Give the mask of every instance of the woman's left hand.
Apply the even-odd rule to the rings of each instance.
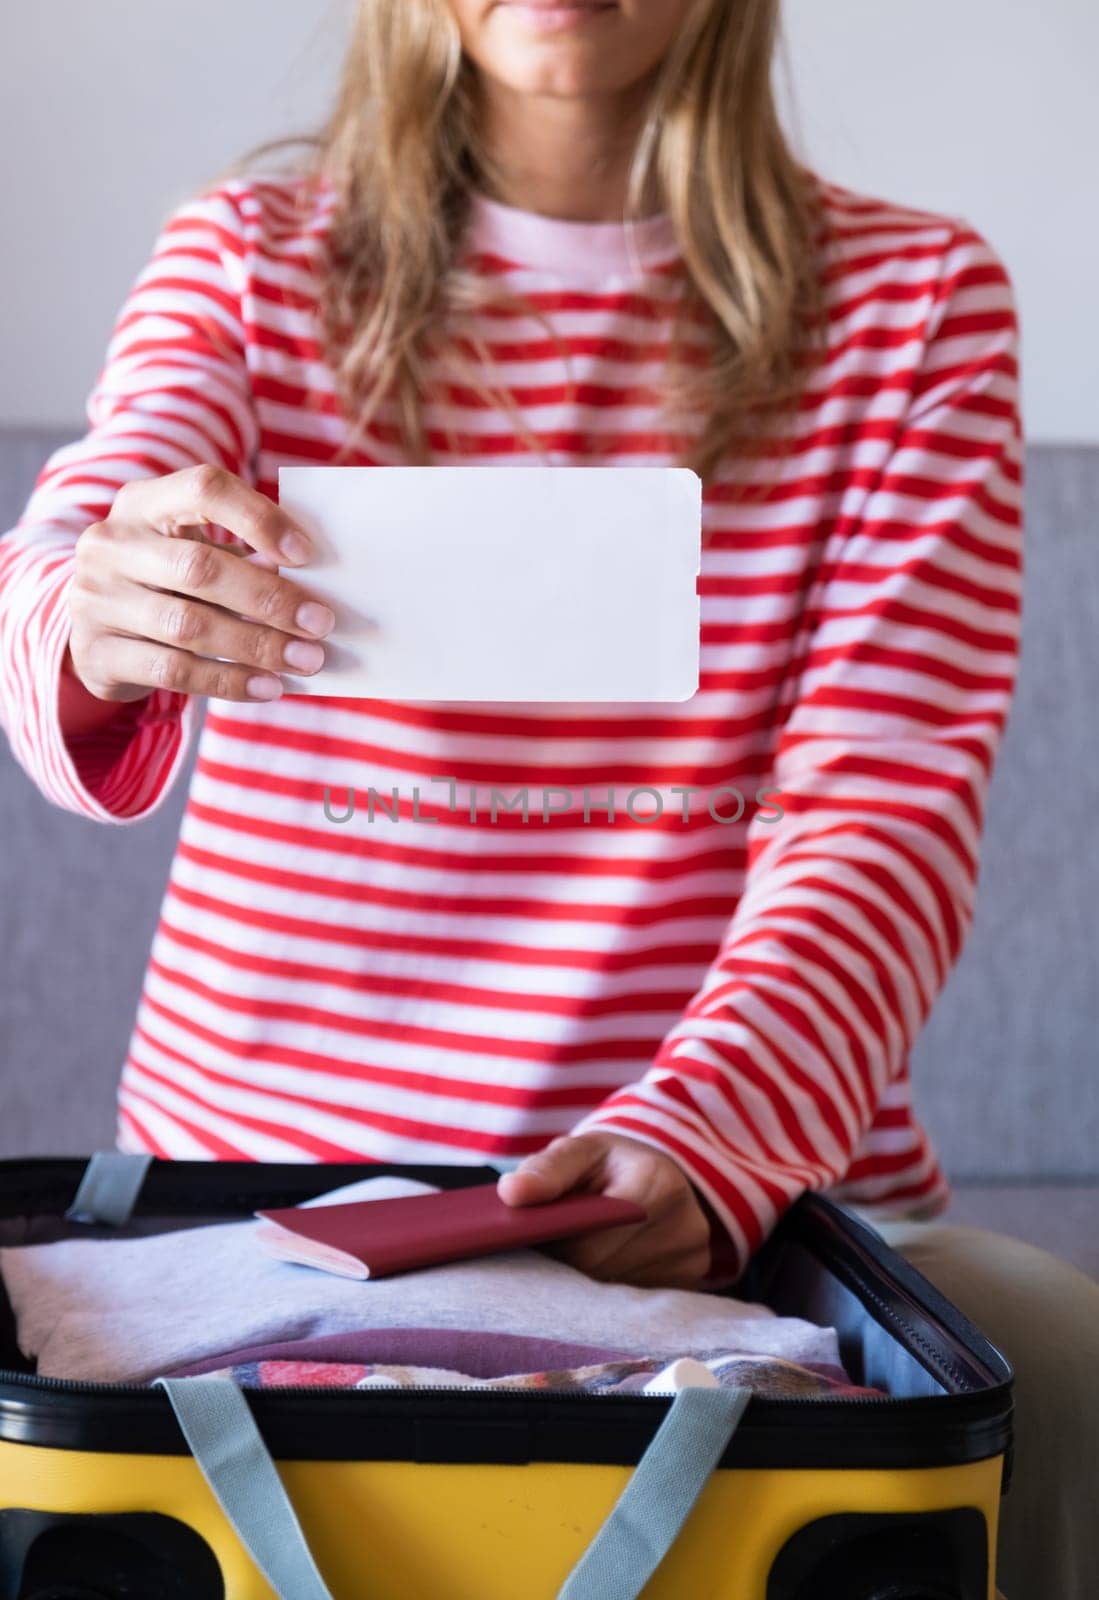
[[[509,1206],[546,1202],[576,1190],[634,1201],[648,1213],[646,1222],[606,1229],[555,1245],[553,1254],[594,1278],[654,1287],[698,1288],[711,1268],[711,1228],[697,1195],[681,1168],[670,1157],[628,1136],[598,1132],[558,1138],[499,1180],[498,1193]]]

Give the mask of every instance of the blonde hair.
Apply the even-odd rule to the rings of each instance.
[[[652,196],[671,217],[686,270],[681,309],[686,318],[700,310],[711,334],[709,362],[684,362],[678,336],[673,336],[666,375],[667,403],[700,418],[682,458],[706,478],[734,442],[748,449],[761,421],[797,396],[819,322],[815,187],[788,147],[776,110],[771,78],[780,0],[696,0],[659,70],[632,163],[625,223],[639,214],[643,196]],[[395,402],[402,448],[413,462],[431,458],[421,410],[428,358],[442,351],[461,366],[453,319],[494,291],[458,266],[471,189],[492,176],[488,155],[478,146],[474,68],[461,50],[457,26],[444,0],[360,0],[336,105],[316,144],[308,172],[326,185],[333,199],[321,309],[328,350],[348,417],[364,430],[384,399]],[[486,393],[491,364],[480,347],[475,382]]]

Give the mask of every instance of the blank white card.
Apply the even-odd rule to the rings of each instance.
[[[283,570],[337,613],[324,668],[312,678],[283,674],[288,693],[440,702],[683,701],[698,689],[701,490],[698,475],[684,468],[525,467],[283,467],[279,474],[280,503],[314,539],[317,554],[307,567]]]

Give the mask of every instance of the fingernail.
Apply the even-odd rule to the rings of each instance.
[[[303,604],[297,609],[295,621],[306,632],[322,636],[330,632],[335,622],[335,615],[328,606],[311,601]]]
[[[263,701],[272,701],[282,696],[283,688],[280,678],[269,676],[255,676],[248,679],[246,687],[249,697],[255,699]]]
[[[325,655],[322,645],[302,640],[293,640],[284,647],[283,655],[287,664],[305,672],[317,671],[324,663]]]
[[[291,562],[303,562],[308,560],[311,553],[311,548],[305,538],[293,532],[289,532],[283,536],[279,546],[280,552]]]

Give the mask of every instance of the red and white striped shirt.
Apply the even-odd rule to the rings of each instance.
[[[742,1261],[806,1187],[886,1210],[936,1210],[947,1184],[911,1107],[907,1055],[971,924],[984,796],[1014,683],[1020,609],[1020,462],[1015,318],[1009,284],[995,255],[967,226],[824,186],[828,346],[782,448],[749,468],[730,460],[705,493],[700,691],[683,705],[416,704],[290,696],[269,705],[209,701],[187,808],[119,1091],[119,1144],[172,1157],[512,1162],[568,1130],[612,1128],[670,1152],[716,1209]],[[0,544],[0,708],[17,758],[51,801],[116,824],[149,814],[176,778],[200,716],[195,702],[158,690],[99,734],[65,742],[56,715],[74,541],[126,481],[213,460],[275,495],[279,465],[332,462],[347,432],[319,346],[315,295],[330,198],[297,215],[288,179],[232,181],[173,215],[123,309],[89,406],[90,432],[47,462],[21,523]],[[524,295],[553,325],[515,307],[477,315],[494,371],[552,463],[666,464],[678,455],[658,400],[679,263],[669,221],[583,224],[530,215],[478,198],[465,248],[471,266]],[[509,415],[444,371],[431,371],[423,399],[435,459],[474,465],[532,460]],[[636,787],[697,789],[649,822],[628,817],[621,800]],[[383,408],[352,465],[400,462],[393,412]],[[323,804],[372,789],[401,808],[334,824]],[[715,821],[707,799],[721,786],[749,799],[739,821]],[[492,788],[532,792],[530,817],[486,807]],[[543,821],[538,793],[566,787],[577,804]],[[760,787],[780,791],[783,818],[750,803]],[[615,821],[579,797],[618,794]]]

